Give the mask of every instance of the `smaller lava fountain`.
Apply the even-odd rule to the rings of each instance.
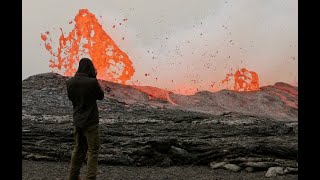
[[[245,68],[240,68],[242,69],[238,69],[235,73],[230,73],[226,75],[226,78],[221,81],[221,84],[227,84],[228,87],[230,81],[234,83],[233,88],[233,90],[231,87],[231,90],[238,91],[252,91],[259,90],[259,78],[257,73],[253,71],[250,71]]]

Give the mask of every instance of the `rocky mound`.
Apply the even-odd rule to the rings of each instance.
[[[105,89],[107,88],[111,90],[106,96],[117,101],[129,104],[142,104],[154,106],[201,112],[209,113],[217,115],[228,112],[236,112],[251,115],[268,117],[281,120],[297,120],[298,112],[298,88],[285,83],[277,83],[273,86],[262,86],[260,91],[244,92],[238,92],[227,90],[222,90],[218,92],[200,91],[193,95],[179,95],[159,88],[146,86],[133,86],[125,85],[104,81],[100,81],[101,86]],[[66,97],[66,93],[65,80],[69,77],[64,77],[58,74],[52,73],[39,74],[41,75],[32,76],[23,81],[23,91],[25,96],[32,96],[34,99],[41,96],[33,96],[32,94],[45,96],[48,95],[49,100],[58,95],[56,101],[49,103],[54,107],[61,106],[63,103],[69,107]],[[56,105],[57,100],[62,100]],[[41,102],[44,100],[39,100]]]

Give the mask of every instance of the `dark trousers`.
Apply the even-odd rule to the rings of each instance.
[[[84,129],[74,128],[75,147],[74,148],[71,159],[69,174],[69,180],[78,180],[80,172],[81,167],[83,163],[88,151],[87,164],[87,170],[86,179],[89,180],[96,180],[98,162],[98,158],[100,143],[99,131],[99,127],[98,124],[97,124]]]

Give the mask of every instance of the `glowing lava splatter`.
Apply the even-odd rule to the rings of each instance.
[[[232,90],[237,91],[252,91],[259,90],[259,78],[257,73],[253,71],[249,71],[245,68],[241,68],[243,69],[238,69],[234,74],[232,73],[227,74],[225,79],[221,81],[221,84],[225,84],[226,83],[228,85],[230,81],[234,83],[233,88]]]
[[[61,35],[59,38],[59,47],[57,48],[57,52],[53,52],[52,44],[52,40],[49,36],[49,32],[41,34],[41,38],[45,43],[45,47],[52,57],[49,66],[52,70],[56,68],[62,71],[64,75],[71,76],[75,74],[78,63],[81,58],[90,56],[97,70],[97,78],[123,84],[131,78],[135,72],[131,61],[126,53],[122,52],[111,38],[103,29],[94,14],[93,14],[86,9],[81,9],[75,17],[74,19],[75,23],[73,29],[66,38],[61,28]]]
[[[171,91],[176,94],[187,95],[193,95],[197,92],[197,88],[193,86],[189,85],[180,85],[178,86],[177,86],[172,90]]]

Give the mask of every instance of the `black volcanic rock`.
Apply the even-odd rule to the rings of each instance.
[[[276,166],[296,168],[298,145],[297,98],[297,88],[283,83],[278,83],[274,86],[261,87],[262,91],[246,92],[238,92],[223,90],[215,93],[202,91],[190,96],[186,96],[170,93],[170,97],[177,105],[155,98],[150,99],[149,95],[133,87],[104,81],[99,81],[104,89],[110,88],[110,92],[106,92],[106,98],[102,101],[98,101],[98,107],[100,111],[100,121],[101,151],[99,157],[99,163],[114,165],[141,166],[148,165],[162,166],[181,165],[208,165],[212,162],[224,162],[253,170],[261,168],[265,170],[272,166]],[[67,97],[65,82],[68,78],[54,73],[46,73],[29,77],[22,82],[22,154],[24,159],[56,161],[69,161],[73,147],[72,124],[72,106]]]

